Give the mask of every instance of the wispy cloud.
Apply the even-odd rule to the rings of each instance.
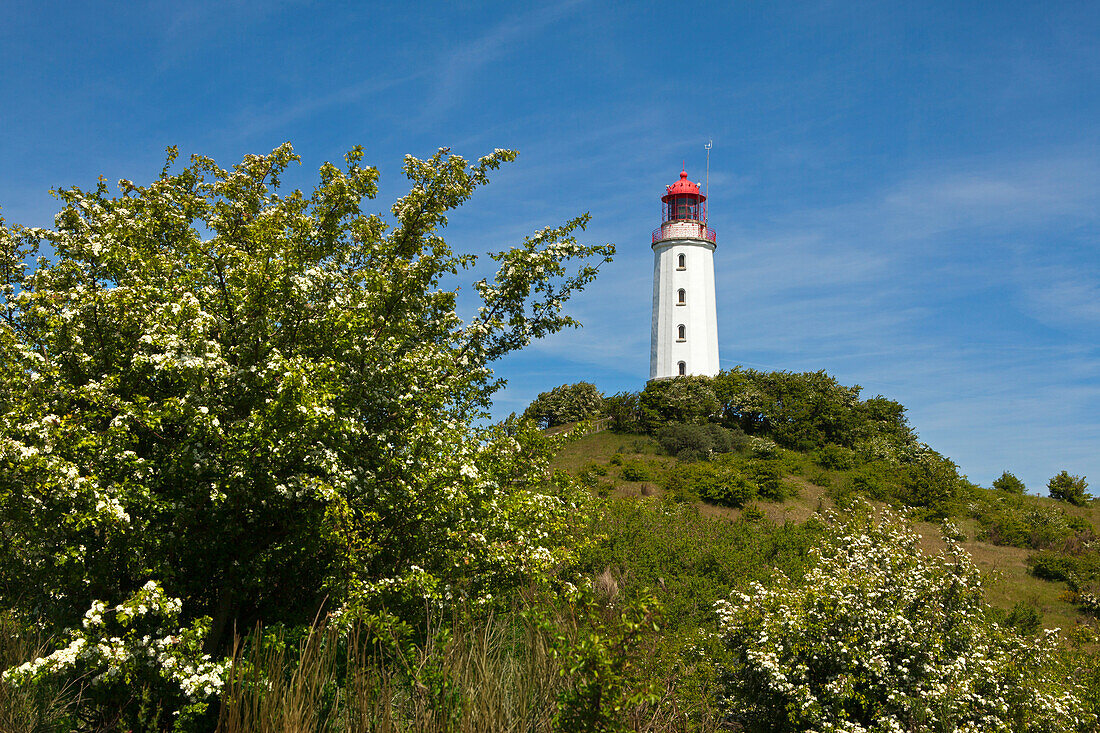
[[[287,129],[293,124],[334,108],[349,107],[357,104],[366,99],[417,80],[424,76],[425,72],[417,71],[402,76],[385,75],[368,78],[320,95],[304,97],[287,106],[279,102],[272,102],[259,107],[243,108],[237,116],[233,132],[241,136],[248,137],[268,132]]]
[[[574,13],[587,0],[568,0],[564,2],[555,3],[503,19],[480,36],[456,45],[435,61],[434,67],[440,70],[435,80],[432,92],[422,114],[424,120],[436,119],[464,99],[466,90],[472,79],[488,66],[514,52],[522,50],[521,42],[526,38],[534,37],[550,25]]]

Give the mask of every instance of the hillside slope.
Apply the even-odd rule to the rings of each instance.
[[[718,522],[735,522],[747,514],[763,513],[773,524],[800,523],[827,509],[844,509],[859,492],[858,469],[826,469],[809,453],[781,449],[783,498],[771,502],[758,497],[741,507],[723,506],[693,497],[676,496],[667,488],[672,477],[684,464],[664,451],[655,439],[643,434],[619,434],[605,430],[573,440],[557,456],[552,467],[574,475],[599,494],[649,501],[685,503],[696,508],[700,515]],[[1072,536],[1037,547],[1019,547],[995,542],[997,519],[989,510],[1009,498],[1004,491],[969,487],[969,499],[948,520],[954,534],[982,570],[988,602],[1008,613],[1021,604],[1037,612],[1041,626],[1069,628],[1088,620],[1072,590],[1063,582],[1041,579],[1029,572],[1028,560],[1040,549],[1072,552],[1075,538],[1100,535],[1100,513],[1095,502],[1079,507],[1037,495],[1011,496],[1010,501],[1026,516],[1064,518],[1078,529]],[[925,548],[932,554],[945,548],[943,521],[914,521]],[[890,503],[864,496],[880,507]]]

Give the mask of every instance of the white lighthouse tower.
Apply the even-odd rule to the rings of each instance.
[[[681,172],[679,181],[669,186],[662,199],[663,224],[652,233],[652,248],[654,252],[654,272],[650,372],[650,380],[685,375],[716,375],[719,369],[713,254],[716,248],[716,234],[706,224],[706,196],[700,193],[698,184],[688,181],[686,171]]]

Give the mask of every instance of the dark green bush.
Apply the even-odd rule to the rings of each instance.
[[[1020,601],[1015,604],[1012,609],[1005,614],[1004,620],[1005,624],[1013,628],[1022,636],[1034,636],[1039,630],[1042,623],[1041,613],[1035,607],[1030,604]]]
[[[666,498],[676,503],[685,503],[699,501],[701,497],[692,482],[687,472],[674,468],[666,477],[664,486]]]
[[[582,466],[579,472],[579,478],[582,484],[590,489],[595,488],[599,482],[599,477],[607,475],[608,471],[607,467],[591,461]]]
[[[754,498],[758,492],[758,487],[751,481],[740,474],[730,474],[722,481],[707,485],[701,493],[705,500],[718,505],[734,507],[741,507]]]
[[[1026,488],[1023,482],[1010,472],[1004,471],[1000,477],[992,482],[992,487],[995,489],[1015,494],[1024,494]]]
[[[882,462],[870,462],[865,464],[850,475],[848,483],[852,490],[872,499],[881,501],[886,499],[890,493],[891,479],[889,466]]]
[[[1030,533],[1028,525],[1024,520],[1021,512],[1009,508],[983,515],[979,520],[979,527],[978,538],[996,545],[1020,547],[1030,547]]]
[[[921,510],[914,515],[932,519],[940,519],[958,513],[960,500],[968,487],[959,475],[955,463],[929,450],[917,461],[909,465],[903,466],[900,472],[901,484],[897,496],[907,506]]]
[[[621,466],[621,475],[624,480],[635,482],[651,480],[652,473],[649,465],[643,462],[634,460],[624,461]]]
[[[707,457],[714,449],[714,440],[706,426],[697,424],[671,423],[657,430],[655,437],[660,444],[670,455],[678,456],[682,454],[691,453],[698,457]]]
[[[1065,469],[1050,479],[1047,486],[1050,497],[1060,501],[1064,501],[1077,506],[1084,506],[1092,497],[1085,491],[1088,485],[1084,477],[1071,475]]]
[[[621,392],[603,399],[603,414],[609,418],[611,431],[618,433],[638,433],[644,430],[641,418],[641,411],[638,392]]]
[[[815,462],[825,469],[838,470],[847,470],[852,468],[855,464],[855,452],[848,448],[829,443],[816,450],[813,455]]]
[[[766,519],[766,513],[757,505],[754,503],[745,506],[741,515],[741,520],[748,522],[758,522]]]
[[[731,430],[725,428],[715,423],[709,423],[704,426],[704,430],[709,434],[713,444],[713,452],[719,454],[727,453],[733,450],[735,442],[747,444],[747,436],[738,428]]]
[[[1092,524],[1087,520],[1081,517],[1067,515],[1066,520],[1068,527],[1074,532],[1079,534],[1084,533],[1092,533],[1094,528]]]
[[[829,487],[832,483],[831,475],[827,471],[820,469],[814,469],[806,478],[813,484],[820,487]]]
[[[781,501],[788,497],[789,493],[783,481],[783,476],[780,462],[773,459],[754,459],[749,462],[747,474],[757,486],[760,497],[770,501]]]
[[[711,503],[739,508],[757,495],[757,485],[747,476],[741,473],[732,462],[703,462],[692,464],[677,464],[671,471],[665,488],[679,500],[687,500],[696,496]]]
[[[684,463],[689,463],[707,459],[709,455],[694,449],[689,448],[679,451],[676,455],[677,460]]]
[[[1052,551],[1042,551],[1033,554],[1027,559],[1029,573],[1035,577],[1046,580],[1055,581],[1068,581],[1078,572],[1078,563],[1075,557],[1064,553]]]

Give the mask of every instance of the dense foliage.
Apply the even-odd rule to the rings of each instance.
[[[475,263],[474,255],[454,253],[440,235],[449,211],[464,203],[513,152],[497,151],[472,164],[443,150],[428,160],[405,159],[411,190],[391,207],[392,219],[360,211],[376,191],[377,170],[361,165],[361,150],[350,151],[344,169],[325,163],[313,194],[280,193],[280,176],[296,157],[286,145],[225,170],[201,156],[173,174],[174,150],[159,178],[145,187],[123,180],[114,196],[103,181],[91,192],[74,187],[56,192],[64,206],[53,229],[0,228],[0,604],[50,632],[77,627],[88,609],[150,607],[141,598],[153,582],[174,616],[142,644],[190,645],[198,627],[207,654],[225,651],[233,630],[258,622],[307,623],[322,609],[354,614],[422,609],[425,599],[489,603],[502,590],[529,582],[569,550],[561,537],[575,520],[570,497],[546,494],[547,441],[524,422],[479,429],[494,389],[490,363],[534,339],[574,324],[561,306],[591,279],[614,248],[582,246],[573,238],[587,217],[540,231],[517,247],[489,255],[499,266],[494,277],[473,284],[482,304],[469,322],[457,316],[454,278]],[[122,656],[92,659],[78,649],[82,669],[108,668],[90,681],[109,681],[142,659],[173,680],[159,654],[141,656],[122,633]],[[26,263],[44,243],[54,252],[29,269]],[[52,670],[67,669],[68,657],[53,657]]]

